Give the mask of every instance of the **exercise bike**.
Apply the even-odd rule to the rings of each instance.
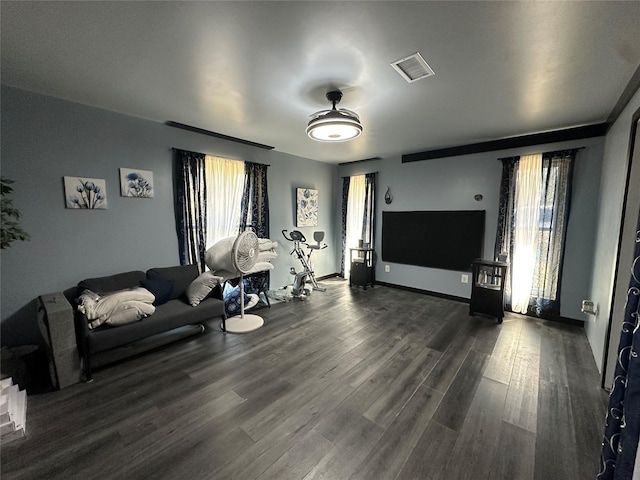
[[[303,266],[303,270],[297,273],[295,268],[291,267],[290,272],[294,277],[294,281],[292,287],[292,294],[296,297],[306,297],[310,295],[312,290],[322,291],[326,291],[326,288],[320,287],[318,284],[311,266],[311,256],[314,250],[321,250],[329,246],[322,242],[325,233],[321,231],[314,232],[315,245],[308,244],[304,235],[300,231],[292,230],[288,237],[286,229],[281,231],[286,240],[293,242],[294,247],[290,254],[296,256]],[[309,250],[306,254],[302,248],[302,244]],[[312,289],[307,288],[307,283],[312,284]]]

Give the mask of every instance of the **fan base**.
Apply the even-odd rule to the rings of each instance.
[[[252,314],[246,314],[243,316],[237,316],[231,317],[226,320],[226,331],[229,333],[247,333],[258,329],[264,325],[264,321],[262,317]]]

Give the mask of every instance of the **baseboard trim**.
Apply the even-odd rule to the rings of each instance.
[[[336,277],[340,277],[340,274],[338,273],[331,273],[333,274],[323,275],[325,276],[316,277],[316,280],[320,281],[325,280]]]
[[[442,293],[406,286],[377,281],[374,284],[413,292],[460,302],[468,304],[470,303],[470,299]],[[532,318],[538,318],[542,320],[546,320],[570,325],[575,326],[584,327],[584,321],[562,316],[545,318],[532,316]],[[516,312],[508,312],[520,315],[527,316]]]
[[[459,302],[466,303],[470,303],[470,299],[442,293],[406,286],[377,281],[376,280],[374,284],[388,287],[427,295]]]
[[[575,319],[567,317],[559,316],[560,317],[547,318],[543,318],[546,320],[575,326],[584,327],[585,322],[582,320]]]

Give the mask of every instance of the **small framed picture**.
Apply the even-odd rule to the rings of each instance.
[[[120,174],[121,196],[126,197],[153,198],[154,196],[153,171],[125,168],[120,168]]]
[[[297,208],[296,225],[297,227],[310,226],[318,226],[318,190],[303,188],[297,188]]]
[[[83,177],[74,177],[64,176],[64,187],[66,208],[75,209],[107,209],[107,202],[106,183],[104,179],[99,179]]]

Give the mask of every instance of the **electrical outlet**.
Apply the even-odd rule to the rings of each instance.
[[[581,311],[584,313],[589,314],[596,315],[598,310],[597,305],[596,303],[590,300],[583,300],[582,303]]]
[[[390,265],[385,265],[384,268],[385,273],[389,273],[390,271]]]
[[[470,283],[469,282],[469,275],[467,274],[462,274],[461,277],[461,283],[466,284]]]

